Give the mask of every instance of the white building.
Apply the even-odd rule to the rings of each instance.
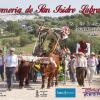
[[[0,19],[4,21],[12,21],[25,20],[30,20],[40,17],[38,15],[32,14],[0,14]]]

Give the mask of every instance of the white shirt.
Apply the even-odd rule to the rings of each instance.
[[[68,70],[69,65],[68,67],[68,65],[70,61],[71,60],[69,55],[67,55],[64,60],[65,66],[65,70]]]
[[[17,55],[13,54],[15,55],[11,55],[9,54],[7,55],[6,55],[4,59],[5,59],[5,63],[6,67],[17,67],[18,65],[18,59]]]
[[[83,56],[81,57],[76,58],[76,67],[87,67],[87,59]]]
[[[71,59],[70,63],[70,67],[76,67],[76,58],[72,58],[74,59]]]
[[[93,67],[94,65],[94,67],[98,65],[98,59],[95,57],[90,58],[92,57],[88,58],[88,65],[89,67]]]
[[[0,55],[0,66],[3,65],[3,57],[4,56]]]

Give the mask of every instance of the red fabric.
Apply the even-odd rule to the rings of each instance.
[[[69,36],[70,32],[70,28],[68,26],[64,26],[63,28],[62,26],[62,32],[68,34]]]
[[[77,50],[80,52],[86,53],[87,51],[87,45],[85,41],[80,41],[79,44],[80,44],[80,48]]]

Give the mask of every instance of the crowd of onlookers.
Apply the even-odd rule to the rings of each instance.
[[[72,82],[76,82],[77,81],[80,86],[84,86],[84,79],[87,77],[88,82],[90,83],[94,80],[93,79],[94,74],[99,74],[100,72],[100,55],[96,55],[93,51],[90,55],[85,55],[84,53],[80,52],[73,54],[70,53],[70,51],[67,51],[67,52],[64,50],[63,49],[62,62],[64,66],[64,71],[66,75],[66,77],[69,77]],[[0,73],[2,81],[4,81],[4,67],[5,65],[5,69],[7,82],[8,89],[11,90],[11,85],[12,81],[11,81],[13,76],[18,70],[18,57],[15,53],[15,48],[10,48],[8,53],[5,55],[3,55],[3,51],[4,50],[0,49]]]
[[[71,52],[67,52],[67,54],[64,58],[64,61],[63,61],[65,64],[64,63],[65,67],[65,72],[67,73],[67,77],[68,77],[73,81],[71,82],[75,82],[77,81],[80,86],[84,86],[84,79],[87,77],[88,82],[90,83],[94,80],[93,79],[94,74],[99,74],[100,72],[100,55],[97,56],[94,52],[90,52],[92,53],[89,55],[85,55],[84,53],[80,52],[72,54],[69,53]]]

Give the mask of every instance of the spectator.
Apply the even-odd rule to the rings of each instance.
[[[87,60],[85,56],[84,57],[84,53],[80,52],[79,52],[76,58],[76,76],[78,83],[80,86],[84,86],[84,80],[86,76],[86,72],[87,64]]]
[[[87,77],[89,82],[91,83],[93,79],[94,74],[95,74],[97,64],[98,66],[98,61],[97,57],[96,57],[94,52],[93,51],[90,55],[89,59],[88,57],[88,62],[87,73]]]
[[[2,81],[4,81],[4,58],[2,49],[0,49],[0,73]]]
[[[100,72],[100,54],[98,57],[98,64],[96,70],[98,75]]]
[[[76,64],[75,66],[76,60],[76,56],[73,54],[72,53],[70,62],[69,66],[69,70],[70,78],[72,81],[72,82],[76,82]]]
[[[11,91],[12,79],[14,75],[17,70],[18,64],[18,58],[16,54],[14,54],[15,50],[15,48],[10,48],[9,51],[9,55],[8,53],[5,57],[5,60],[6,72],[7,82],[8,90]]]
[[[67,49],[69,50],[63,49],[63,61],[65,68],[64,67],[65,73],[64,71],[65,77],[65,83],[67,78],[68,80],[69,78],[69,69],[68,71],[69,67],[70,57],[70,53],[69,49]],[[65,52],[65,50],[66,50],[66,51]]]

